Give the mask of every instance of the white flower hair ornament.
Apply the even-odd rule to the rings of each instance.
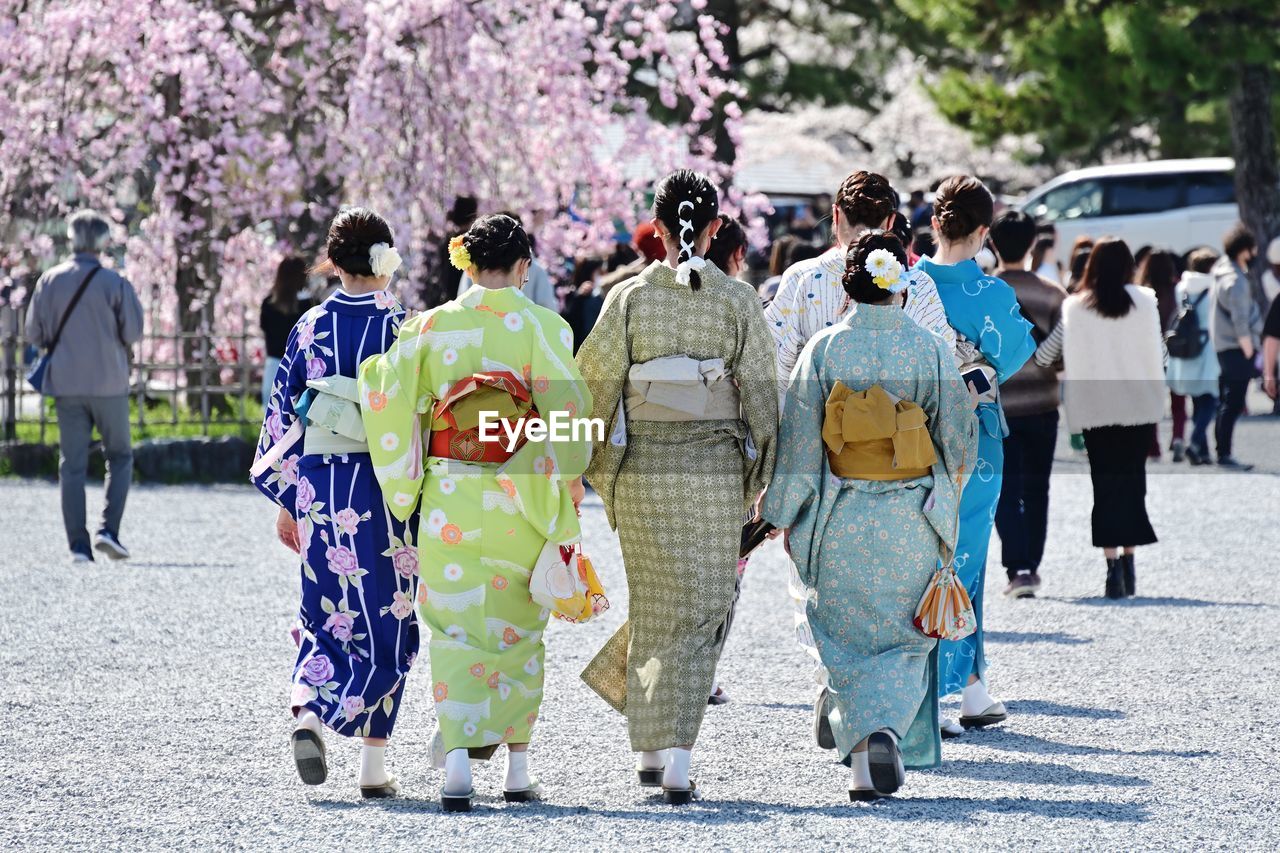
[[[402,264],[402,259],[395,248],[383,242],[379,242],[370,247],[369,257],[371,269],[374,277],[390,277]]]
[[[876,286],[891,293],[898,293],[905,289],[909,283],[902,264],[888,249],[877,249],[869,253],[866,260],[865,267],[873,282]]]

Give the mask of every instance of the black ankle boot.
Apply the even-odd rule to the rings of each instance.
[[[1128,554],[1120,557],[1119,559],[1122,565],[1124,592],[1126,596],[1131,597],[1135,595],[1136,576],[1135,559],[1135,554]]]
[[[1107,568],[1107,574],[1105,588],[1105,594],[1108,599],[1121,599],[1125,597],[1124,572],[1123,558],[1106,558]]]

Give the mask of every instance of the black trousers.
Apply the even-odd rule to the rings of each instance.
[[[1158,541],[1146,511],[1146,464],[1153,424],[1132,426],[1111,426],[1084,430],[1084,439],[1089,462],[1094,499],[1092,514],[1092,538],[1094,547],[1113,548],[1152,544]]]
[[[1219,352],[1220,377],[1219,381],[1220,401],[1215,430],[1217,453],[1219,460],[1232,456],[1234,428],[1245,407],[1248,384],[1256,376],[1252,361],[1246,358],[1242,349],[1237,348]]]
[[[1009,434],[1004,440],[1004,461],[1002,486],[994,520],[1002,545],[1002,563],[1010,580],[1020,572],[1037,572],[1044,553],[1049,503],[1049,485],[1060,415],[1055,411],[1025,416],[1008,417]]]

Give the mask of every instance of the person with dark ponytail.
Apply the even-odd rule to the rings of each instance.
[[[983,598],[987,552],[1000,491],[1004,457],[1003,442],[1007,427],[998,396],[998,385],[1013,376],[1034,354],[1036,346],[1031,323],[1021,314],[1014,289],[1002,279],[985,274],[974,258],[985,245],[994,213],[994,199],[984,184],[976,178],[960,174],[944,181],[936,192],[932,222],[938,247],[933,257],[922,257],[916,266],[934,279],[949,321],[962,347],[972,353],[972,361],[960,372],[980,390],[978,457],[969,464],[973,475],[963,493],[956,567],[972,601],[978,621],[978,631],[962,640],[940,642],[939,697],[962,692],[959,727],[952,720],[943,720],[944,735],[954,736],[969,728],[979,728],[1006,720],[1006,707],[991,696],[986,685],[987,664],[984,651]]]
[[[761,512],[766,520],[786,532],[784,541],[803,583],[811,590],[807,602],[808,623],[821,661],[827,671],[827,712],[835,749],[852,772],[848,795],[855,801],[891,796],[903,783],[903,767],[933,767],[941,760],[936,698],[937,643],[912,625],[915,608],[939,563],[955,546],[963,474],[977,453],[977,425],[972,401],[957,370],[951,345],[907,318],[901,307],[908,284],[906,251],[896,234],[871,229],[850,246],[842,284],[858,309],[810,339],[795,368],[780,431],[777,468]]]
[[[777,416],[772,345],[756,292],[705,259],[706,250],[721,226],[716,189],[706,176],[682,169],[659,182],[654,196],[653,223],[668,255],[610,291],[596,325],[576,356],[601,416],[607,420],[606,440],[596,444],[586,476],[603,501],[610,525],[618,531],[630,592],[630,618],[582,673],[587,684],[627,718],[632,750],[640,753],[638,772],[641,785],[663,786],[666,801],[681,805],[699,796],[689,773],[690,757],[712,689],[735,589],[741,532],[747,514],[767,484],[773,468]]]
[[[422,595],[417,599],[419,617],[431,629],[429,656],[438,730],[432,738],[433,761],[446,773],[440,801],[446,811],[471,811],[473,792],[470,761],[490,758],[499,746],[506,746],[505,802],[541,800],[541,787],[530,772],[528,749],[544,692],[544,642],[548,610],[530,599],[530,577],[542,553],[557,555],[581,540],[577,507],[584,493],[581,477],[591,447],[577,420],[591,418],[592,397],[573,360],[573,337],[568,324],[555,312],[535,303],[522,291],[532,264],[530,238],[515,218],[497,213],[480,217],[450,241],[450,262],[474,283],[458,298],[406,321],[394,346],[362,367],[360,392],[374,467],[396,518],[407,519],[419,510],[422,522],[416,539]]]
[[[302,295],[307,285],[307,265],[301,257],[292,255],[284,257],[278,264],[273,285],[269,294],[263,301],[260,308],[260,327],[263,333],[265,353],[266,357],[263,375],[262,397],[264,409],[269,405],[273,385],[285,348],[289,333],[301,315],[312,307],[312,301]]]
[[[256,486],[280,506],[275,529],[281,542],[300,556],[301,596],[291,707],[297,724],[292,736],[292,752],[301,781],[311,786],[323,783],[328,771],[323,734],[326,727],[343,736],[363,738],[358,788],[364,798],[394,797],[399,787],[385,769],[384,752],[399,713],[404,681],[419,649],[419,632],[412,605],[417,596],[417,557],[412,548],[415,520],[410,516],[393,518],[370,462],[369,447],[359,426],[355,376],[362,361],[390,347],[405,313],[387,286],[401,263],[388,222],[369,209],[349,207],[338,214],[327,231],[326,258],[315,271],[340,278],[341,286],[322,303],[305,312],[290,332],[274,379],[251,475]]]
[[[729,277],[741,280],[746,264],[746,257],[748,242],[745,230],[739,221],[721,213],[719,217],[721,224],[707,251],[707,260],[713,263]]]

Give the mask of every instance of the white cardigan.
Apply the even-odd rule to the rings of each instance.
[[[1081,295],[1071,295],[1063,304],[1060,328],[1065,379],[1064,388],[1067,421],[1073,432],[1108,426],[1133,426],[1156,423],[1163,417],[1167,392],[1164,381],[1163,352],[1160,317],[1154,292],[1131,283],[1126,287],[1134,306],[1123,318],[1106,318],[1087,306]]]

